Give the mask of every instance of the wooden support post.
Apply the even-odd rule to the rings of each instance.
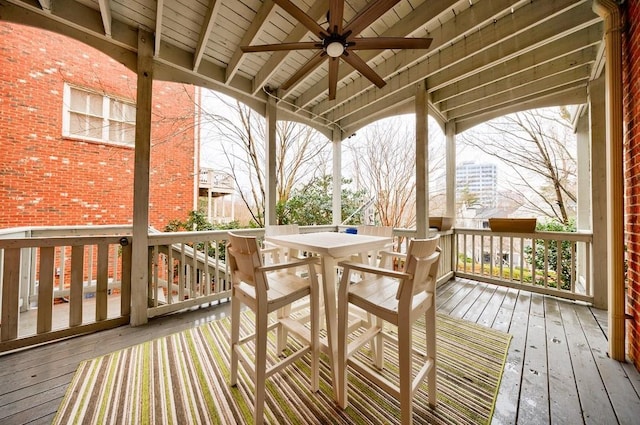
[[[152,34],[139,29],[138,36],[137,86],[137,101],[134,166],[134,180],[132,260],[131,281],[131,300],[132,306],[130,320],[132,326],[145,324],[148,320],[147,312],[148,270],[148,236],[149,214],[150,151],[153,69],[153,48],[154,44]]]
[[[266,113],[266,141],[265,152],[266,168],[265,172],[266,180],[265,209],[265,216],[264,221],[265,225],[273,225],[277,224],[276,206],[277,200],[277,184],[276,156],[277,158],[276,135],[277,113],[276,101],[273,96],[269,96],[267,100]]]
[[[455,122],[447,122],[445,125],[446,149],[446,203],[445,216],[455,218],[456,216],[455,202],[456,190],[456,143]]]
[[[332,172],[333,187],[332,196],[332,223],[336,226],[340,225],[342,221],[341,206],[341,182],[342,178],[341,165],[341,160],[342,156],[341,147],[342,133],[340,129],[336,127],[333,131],[332,138],[333,157]]]
[[[416,238],[427,238],[429,230],[429,204],[428,200],[429,196],[428,173],[428,122],[427,95],[425,82],[422,81],[416,84],[415,106],[416,144],[416,162],[415,166],[416,178]]]

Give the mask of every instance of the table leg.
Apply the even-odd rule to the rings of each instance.
[[[335,363],[337,360],[337,313],[336,272],[337,260],[333,257],[322,255],[323,283],[325,310],[329,364],[330,362],[332,383],[335,399],[339,401],[339,388],[337,376],[337,368]]]

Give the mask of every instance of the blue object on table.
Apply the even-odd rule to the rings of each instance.
[[[357,234],[357,228],[346,228],[345,233],[352,234]]]

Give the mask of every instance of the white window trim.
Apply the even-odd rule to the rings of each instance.
[[[133,148],[135,144],[134,142],[129,143],[125,142],[113,141],[109,139],[110,104],[111,100],[127,104],[136,107],[134,103],[127,101],[79,86],[71,85],[64,82],[63,95],[63,100],[62,133],[63,137],[68,138],[90,141],[113,145],[129,147]],[[70,133],[70,120],[71,88],[81,91],[102,96],[103,106],[103,116],[101,117],[103,121],[102,134],[102,138],[97,138]]]

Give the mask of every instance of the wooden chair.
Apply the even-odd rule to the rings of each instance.
[[[339,263],[344,269],[338,296],[338,403],[343,409],[348,406],[347,367],[353,368],[400,401],[402,424],[412,424],[412,400],[420,384],[427,378],[428,386],[428,403],[434,409],[436,405],[436,339],[435,290],[440,250],[437,246],[439,240],[438,236],[429,239],[412,240],[409,245],[404,271],[397,271],[350,262]],[[397,346],[399,370],[398,376],[392,382],[379,372],[383,367],[384,353],[384,339],[395,339],[384,333],[383,325],[385,321],[397,326],[398,331]],[[357,306],[376,318],[365,331],[350,338],[349,305]],[[426,349],[424,353],[414,349],[412,341],[412,326],[422,315],[425,319],[426,333]],[[373,342],[373,365],[368,365],[354,356],[368,342]],[[350,275],[354,272],[365,273],[366,279],[350,285]],[[412,371],[415,357],[421,359],[422,366],[414,378]],[[414,352],[420,353],[414,357]]]
[[[290,250],[267,241],[264,241],[262,251],[264,256],[269,258],[271,263],[277,263],[286,260],[290,253]],[[273,236],[295,234],[299,234],[299,226],[296,224],[290,224],[288,225],[269,225],[265,227],[265,236]]]
[[[254,381],[255,389],[254,419],[256,424],[264,422],[265,380],[274,373],[279,371],[307,353],[311,352],[311,388],[314,393],[319,389],[319,355],[320,351],[319,330],[319,293],[317,277],[314,268],[314,258],[302,259],[265,266],[262,264],[260,251],[255,237],[240,236],[229,232],[228,257],[232,283],[231,309],[232,313],[231,344],[231,367],[230,384],[234,387],[237,383],[239,359]],[[300,349],[284,358],[274,359],[267,365],[267,333],[275,329],[279,337],[285,330],[295,335],[302,345]],[[286,307],[306,296],[310,296],[310,331],[301,323],[288,316]],[[243,303],[255,313],[255,333],[240,338],[241,307]],[[308,266],[308,274],[306,278],[287,272],[290,267]],[[250,341],[256,342],[253,362],[243,345]],[[269,325],[269,314],[278,311],[275,323]],[[278,355],[283,356],[282,350],[278,347]]]
[[[386,237],[390,238],[390,243],[383,249],[388,250],[393,250],[393,226],[358,225],[357,228],[357,234]],[[364,252],[357,254],[357,256],[352,257],[352,261],[358,261],[364,264],[378,265],[378,251],[373,252]],[[383,267],[382,263],[380,266]]]

